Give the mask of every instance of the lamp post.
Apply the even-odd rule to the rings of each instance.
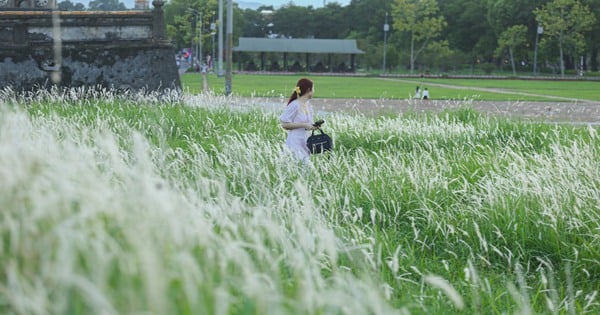
[[[383,27],[384,33],[384,40],[383,59],[383,63],[382,72],[385,73],[386,71],[386,61],[387,41],[387,33],[389,30],[389,25],[387,20],[388,14],[386,11],[385,16],[385,22]]]
[[[196,48],[196,52],[195,56],[197,56],[199,64],[199,67],[202,67],[203,58],[202,55],[202,16],[201,12],[197,11],[196,9],[190,8],[189,9],[196,18],[196,22],[193,30],[192,37],[192,44],[191,48],[193,52],[194,44],[193,46],[194,39],[196,32],[196,28],[199,29],[198,43],[197,44],[195,48]],[[192,59],[192,67],[193,65],[193,57]]]
[[[227,63],[225,79],[225,94],[230,95],[232,91],[232,48],[233,41],[232,37],[233,27],[233,0],[227,0],[227,24],[226,29],[227,53],[226,60],[227,58]]]
[[[534,57],[533,74],[535,77],[537,74],[537,58],[538,42],[539,34],[540,36],[543,32],[543,27],[540,25],[537,26],[535,41]]]
[[[197,10],[192,8],[188,8],[197,18],[196,22],[196,26],[194,28],[192,39],[192,45],[193,47],[193,42],[195,35],[195,28],[197,27],[199,30],[198,43],[196,47],[197,49],[196,55],[198,59],[198,68],[201,73],[202,79],[202,91],[205,92],[209,89],[208,88],[206,77],[206,69],[203,64],[202,47],[202,13]],[[193,65],[193,57],[192,59],[192,67]]]
[[[271,22],[266,25],[267,29],[267,36],[265,37],[269,38],[272,38],[273,34],[272,31],[274,24]]]
[[[217,73],[220,78],[223,74],[223,1],[225,0],[219,0],[218,7],[219,12],[218,13],[218,71]]]
[[[212,43],[212,54],[211,59],[213,67],[212,68],[214,72],[214,66],[215,62],[214,60],[216,56],[215,50],[216,52],[215,42],[215,38],[217,33],[216,29],[217,27],[215,22],[212,22],[210,26],[211,31]]]
[[[194,14],[194,17],[196,17],[196,19],[192,19],[191,24],[191,30],[192,32],[190,40],[190,55],[191,57],[189,61],[192,68],[194,68],[194,51],[195,43],[194,45],[195,31],[197,22],[197,18]]]

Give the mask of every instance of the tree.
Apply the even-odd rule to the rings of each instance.
[[[273,11],[273,6],[265,7],[267,6],[262,6],[254,10],[252,9],[245,9],[243,12],[244,19],[242,37],[267,37],[269,31],[273,31],[276,33],[275,29],[275,25],[271,21],[271,16],[263,13],[264,12]]]
[[[510,27],[516,25],[524,25],[531,28],[535,27],[535,19],[532,13],[533,10],[543,2],[548,2],[548,0],[537,1],[525,0],[511,0],[509,1],[487,0],[486,9],[487,13],[484,14],[489,25],[495,33],[498,36]]]
[[[587,45],[590,49],[590,63],[589,68],[593,71],[599,71],[598,60],[600,45],[600,23],[595,23],[592,30],[589,34],[587,41]],[[598,5],[598,0],[582,0],[582,3],[590,7],[594,15],[597,22],[600,21],[600,5]]]
[[[522,45],[526,43],[526,39],[527,27],[524,25],[515,25],[510,27],[502,33],[498,39],[498,45],[497,52],[500,56],[505,48],[508,50],[510,62],[512,67],[513,75],[516,75],[516,69],[515,65],[514,56],[515,49]]]
[[[167,25],[167,34],[173,41],[178,49],[197,45],[202,39],[202,51],[213,48],[203,43],[211,44],[205,39],[210,37],[210,25],[212,22],[219,23],[216,18],[218,8],[218,4],[216,0],[171,0],[165,7],[165,21]]]
[[[381,69],[383,60],[384,28],[386,13],[388,14],[388,23],[391,27],[393,20],[391,15],[392,7],[392,2],[387,0],[351,0],[350,4],[343,8],[344,12],[342,14],[348,29],[347,35],[343,37],[357,39],[358,47],[366,52],[359,57],[363,66],[370,69]],[[396,47],[401,48],[400,41],[395,41],[394,32],[387,31],[387,38],[386,63],[386,68],[391,68],[398,64]]]
[[[528,0],[486,0],[484,2],[486,7],[484,15],[488,24],[488,28],[492,31],[494,37],[489,48],[495,48],[496,53],[500,50],[507,48],[505,47],[500,48],[496,46],[502,33],[514,25],[524,25],[527,31],[525,35],[527,40],[525,44],[534,42],[537,28],[537,24],[534,16],[532,12],[535,8],[549,1],[550,0],[538,0],[534,1]],[[503,62],[505,60],[504,56],[496,54]]]
[[[355,32],[359,37],[368,38],[371,45],[376,45],[383,42],[384,36],[384,31],[383,26],[385,22],[386,13],[388,13],[388,22],[391,24],[392,18],[389,14],[392,9],[392,5],[391,1],[385,0],[352,0],[348,6],[344,7],[344,11],[343,15],[348,24],[349,32]]]
[[[533,11],[539,24],[543,27],[545,36],[541,44],[552,39],[556,40],[559,48],[559,57],[561,76],[564,76],[565,68],[565,50],[569,53],[576,54],[584,49],[585,43],[583,33],[592,29],[595,22],[595,18],[588,7],[583,5],[577,0],[554,0],[539,8]]]
[[[89,2],[89,10],[96,11],[120,11],[127,10],[126,6],[121,2],[117,0],[93,0]]]
[[[447,24],[443,16],[437,16],[439,9],[436,0],[395,0],[392,8],[393,16],[393,28],[399,32],[404,32],[408,34],[410,45],[410,72],[413,72],[415,62],[419,54],[426,48],[430,41],[438,36]]]
[[[272,20],[279,33],[287,37],[298,38],[305,38],[314,36],[314,32],[315,26],[310,22],[314,11],[312,7],[304,7],[295,5],[291,3],[282,7],[274,12]]]
[[[319,25],[314,31],[315,38],[324,38],[329,39],[344,38],[348,33],[349,25],[348,21],[344,19],[342,7],[336,3],[330,3],[322,8],[318,8],[314,10],[312,25]]]
[[[65,0],[67,1],[62,1],[58,3],[58,9],[62,11],[83,11],[85,10],[85,6],[81,3],[77,3],[75,4],[69,0]]]
[[[448,66],[453,64],[460,63],[459,56],[456,52],[450,48],[447,40],[443,40],[441,41],[434,41],[429,44],[427,48],[423,52],[422,58],[426,63],[432,67],[436,68],[441,71],[446,71],[450,68]]]
[[[447,22],[447,27],[443,30],[441,38],[447,40],[450,48],[459,50],[468,53],[473,60],[478,56],[491,56],[494,48],[486,43],[497,41],[488,19],[482,18],[488,9],[484,1],[460,0],[448,0],[439,2],[440,10]]]

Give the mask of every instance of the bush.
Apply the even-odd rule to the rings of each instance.
[[[495,66],[493,64],[489,63],[482,63],[480,67],[483,72],[488,75],[492,73],[495,69]]]

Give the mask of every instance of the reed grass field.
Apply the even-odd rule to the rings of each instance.
[[[238,106],[239,99],[211,94],[120,94],[113,91],[78,89],[18,94],[7,89],[0,93],[0,314],[378,314],[599,314],[600,281],[600,141],[597,127],[548,124],[487,117],[467,107],[440,113],[370,116],[330,113],[323,128],[335,139],[335,149],[328,154],[312,156],[312,167],[299,166],[283,154],[285,133],[278,125],[279,113],[250,106]]]

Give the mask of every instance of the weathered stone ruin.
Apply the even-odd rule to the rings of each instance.
[[[173,48],[166,37],[162,6],[164,1],[153,1],[153,10],[107,11],[60,11],[49,9],[55,7],[54,0],[0,0],[0,88],[10,87],[14,90],[30,90],[52,86],[67,87],[99,87],[111,89],[138,90],[152,91],[170,89],[181,89]]]

